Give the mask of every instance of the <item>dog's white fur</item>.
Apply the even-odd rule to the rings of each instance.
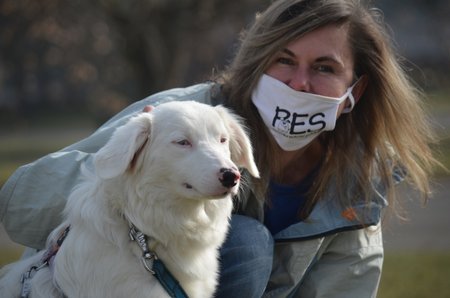
[[[220,170],[226,168],[236,172],[238,167],[246,168],[256,178],[259,174],[253,159],[251,145],[237,117],[222,106],[213,107],[195,102],[170,102],[158,106],[149,113],[141,113],[117,130],[109,141],[93,158],[94,171],[84,170],[85,180],[76,187],[69,198],[65,211],[65,220],[48,238],[52,243],[66,226],[70,224],[71,230],[55,258],[53,268],[46,267],[36,273],[32,281],[32,297],[61,297],[61,291],[69,297],[167,297],[166,293],[154,276],[144,269],[140,259],[142,253],[137,244],[128,238],[129,221],[150,238],[149,245],[179,282],[190,297],[212,297],[217,284],[218,268],[218,249],[225,239],[232,207],[232,196],[236,194],[239,186],[239,173],[236,179],[237,185],[225,187],[221,181],[223,177]],[[33,257],[8,266],[1,271],[0,292],[3,297],[18,297],[21,287],[20,276],[43,257],[41,253]]]

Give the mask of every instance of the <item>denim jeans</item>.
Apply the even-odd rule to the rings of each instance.
[[[221,267],[219,285],[215,297],[232,298],[237,298],[242,297],[249,298],[254,297],[260,298],[263,294],[269,280],[272,267],[274,243],[271,233],[265,227],[262,223],[252,218],[240,215],[232,215],[231,224],[228,236],[220,251],[220,263]]]

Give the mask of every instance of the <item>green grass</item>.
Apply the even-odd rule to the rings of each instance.
[[[23,252],[24,248],[3,248],[1,249],[0,250],[0,267],[1,267],[7,264],[15,261],[19,259],[20,259],[21,256]]]
[[[386,255],[382,277],[379,291],[378,298],[400,298],[404,297],[413,298],[426,298],[430,297],[437,298],[446,298],[450,297],[450,284],[449,280],[450,274],[450,252],[444,252],[440,253],[392,253]]]
[[[435,151],[435,155],[436,157],[442,164],[445,168],[437,168],[435,173],[437,177],[438,176],[449,175],[450,173],[450,136],[441,139],[438,146]],[[450,114],[449,112],[449,116],[450,118]]]

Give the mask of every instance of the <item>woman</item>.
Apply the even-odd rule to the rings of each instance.
[[[357,0],[281,0],[275,2],[263,13],[257,16],[255,22],[243,36],[241,47],[231,65],[215,82],[161,92],[134,104],[117,115],[87,139],[18,169],[1,190],[2,220],[12,239],[30,247],[41,248],[49,231],[59,223],[59,214],[72,187],[77,181],[80,162],[91,163],[91,156],[106,142],[112,131],[135,113],[166,100],[196,100],[212,104],[224,104],[239,113],[249,126],[262,179],[253,181],[249,176],[246,187],[242,188],[228,238],[221,251],[222,272],[217,297],[375,297],[381,273],[383,250],[380,225],[382,211],[387,205],[396,206],[393,186],[403,178],[412,184],[426,197],[429,192],[428,175],[435,162],[428,146],[434,139],[419,104],[420,93],[413,87],[397,61],[384,28],[376,13]]]

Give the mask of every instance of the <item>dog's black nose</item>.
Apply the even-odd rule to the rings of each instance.
[[[222,185],[227,188],[230,188],[236,185],[238,180],[240,179],[240,175],[239,172],[232,169],[222,168],[220,171],[221,174],[219,179]]]

